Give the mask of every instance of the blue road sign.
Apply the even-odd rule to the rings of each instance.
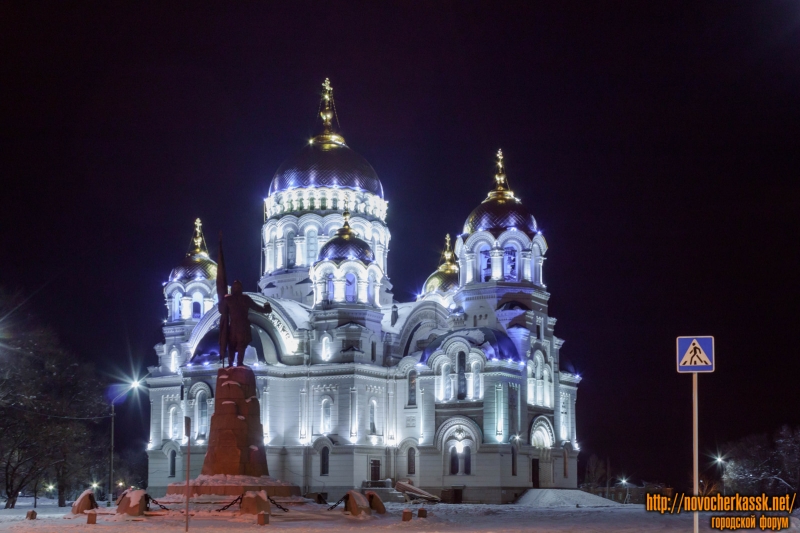
[[[684,336],[682,337],[677,337],[677,371],[680,373],[704,373],[713,372],[715,368],[714,336]]]

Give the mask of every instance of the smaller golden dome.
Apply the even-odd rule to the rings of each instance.
[[[216,279],[217,273],[217,264],[209,257],[202,230],[202,224],[199,218],[195,222],[195,231],[191,243],[190,249],[184,258],[178,266],[172,270],[168,278],[170,282],[176,281],[185,283],[194,280],[211,280]]]
[[[424,285],[423,293],[426,294],[432,293],[437,291],[442,292],[447,292],[458,287],[459,283],[459,271],[458,266],[455,260],[455,256],[451,248],[449,233],[446,237],[445,248],[442,255],[442,262],[438,268],[426,281]]]

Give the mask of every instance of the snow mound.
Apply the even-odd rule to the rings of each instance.
[[[576,489],[528,489],[515,503],[518,505],[540,508],[561,507],[575,507],[579,505],[581,507],[612,507],[623,506],[620,503]]]

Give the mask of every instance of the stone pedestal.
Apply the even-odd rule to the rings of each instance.
[[[201,474],[210,476],[220,474],[253,476],[257,477],[269,475],[265,449],[263,441],[263,429],[260,419],[260,405],[256,395],[256,387],[255,376],[251,369],[245,366],[220,369],[217,376],[214,413],[211,418],[207,452]]]

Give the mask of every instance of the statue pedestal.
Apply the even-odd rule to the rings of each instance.
[[[243,366],[220,369],[217,376],[214,411],[211,417],[207,451],[200,477],[190,481],[190,494],[237,495],[250,491],[265,490],[269,496],[292,496],[301,494],[298,486],[274,480],[269,474],[263,439],[263,427],[260,420],[260,404],[256,395],[255,375],[251,369]],[[168,485],[167,494],[185,494],[185,483],[177,483]]]

